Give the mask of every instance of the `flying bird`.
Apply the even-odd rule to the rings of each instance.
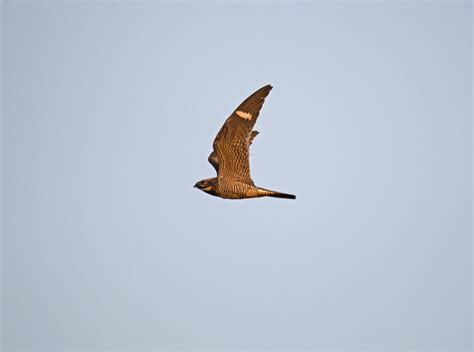
[[[249,153],[249,147],[254,139],[259,133],[253,129],[261,109],[266,98],[273,87],[270,85],[266,85],[255,92],[242,102],[227,119],[217,135],[213,143],[213,150],[207,159],[215,169],[217,173],[217,177],[210,178],[199,181],[193,186],[209,194],[227,199],[239,199],[269,196],[278,198],[295,199],[295,195],[269,190],[256,186],[250,176]]]

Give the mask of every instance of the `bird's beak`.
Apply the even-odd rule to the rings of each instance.
[[[197,188],[198,188],[198,184],[197,183],[192,187]]]

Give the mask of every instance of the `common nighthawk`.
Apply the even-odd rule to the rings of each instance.
[[[264,102],[265,98],[273,87],[270,85],[266,85],[258,90],[241,103],[227,119],[215,138],[213,145],[213,152],[209,155],[208,160],[215,169],[217,173],[217,177],[205,179],[198,182],[194,186],[209,194],[223,198],[230,199],[237,199],[261,197],[267,196],[280,198],[295,199],[295,195],[288,194],[257,187],[252,180],[250,175],[249,156],[249,147],[259,132],[252,130],[258,117]]]

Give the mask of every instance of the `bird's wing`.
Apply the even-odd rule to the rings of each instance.
[[[209,156],[208,159],[209,163],[214,167],[217,173],[219,172],[219,163],[217,155],[217,153],[213,150]]]
[[[257,131],[252,131],[264,102],[265,98],[269,93],[272,88],[270,84],[259,89],[240,104],[227,119],[215,138],[213,145],[214,150],[209,157],[209,161],[215,168],[218,174],[218,178],[227,178],[244,183],[253,184],[250,174],[249,157],[249,145],[258,133]]]
[[[209,163],[214,167],[217,173],[219,172],[219,162],[217,154],[215,150],[213,150],[209,156],[208,159]],[[259,132],[254,130],[251,133],[249,141],[249,145],[251,145],[253,141],[253,140],[259,133]]]

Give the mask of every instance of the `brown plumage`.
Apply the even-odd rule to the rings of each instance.
[[[215,169],[218,177],[201,180],[194,185],[205,192],[222,198],[233,199],[251,198],[267,196],[280,198],[295,199],[294,195],[269,190],[255,186],[250,174],[249,155],[249,147],[259,132],[252,130],[255,124],[266,97],[272,88],[270,84],[258,90],[241,103],[227,119],[215,138],[213,145],[213,152],[209,155],[208,160]]]

